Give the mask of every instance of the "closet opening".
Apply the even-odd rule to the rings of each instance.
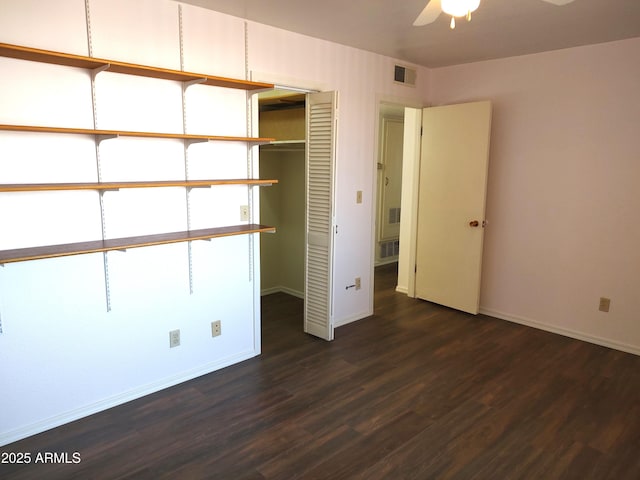
[[[260,251],[261,296],[273,309],[275,304],[297,305],[296,310],[300,309],[299,321],[277,328],[294,328],[301,333],[303,326],[305,276],[306,170],[305,146],[306,142],[306,92],[277,89],[258,94],[259,122],[259,132],[261,136],[276,138],[274,143],[260,146],[259,164],[260,176],[264,178],[277,178],[279,182],[268,189],[260,189],[260,222],[276,226],[276,233],[261,236]]]

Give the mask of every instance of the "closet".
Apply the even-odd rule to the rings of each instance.
[[[278,175],[279,183],[268,189],[260,189],[260,216],[261,222],[277,226],[277,233],[261,237],[261,295],[281,292],[304,298],[305,207],[305,136],[306,128],[305,103],[305,94],[286,92],[275,90],[259,94],[259,131],[261,135],[276,138],[275,142],[260,147],[260,176]]]

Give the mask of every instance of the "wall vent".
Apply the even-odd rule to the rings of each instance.
[[[380,242],[380,258],[386,258],[391,257],[398,256],[399,252],[399,240],[390,240],[392,241]]]
[[[417,77],[417,72],[416,70],[399,65],[395,65],[394,74],[394,82],[406,85],[415,86]]]

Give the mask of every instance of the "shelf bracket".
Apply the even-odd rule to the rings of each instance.
[[[118,138],[119,135],[115,134],[97,134],[99,135],[95,135],[96,141],[99,146],[101,142],[107,140]]]
[[[109,192],[120,191],[120,188],[100,188],[96,187],[96,189],[101,195],[105,193],[105,192]]]
[[[91,74],[92,80],[95,80],[98,74],[103,72],[109,69],[112,66],[108,63],[101,65],[101,66],[91,70]]]
[[[200,84],[205,83],[207,79],[203,77],[192,80],[182,82],[183,86],[183,91],[186,91],[191,86]]]
[[[187,148],[193,144],[200,143],[205,143],[209,141],[208,139],[184,139],[184,143],[186,148]]]
[[[212,185],[196,185],[194,186],[187,186],[186,188],[189,193],[193,188],[198,189],[212,188]]]

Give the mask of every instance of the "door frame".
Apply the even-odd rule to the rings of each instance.
[[[308,94],[336,91],[325,85],[315,81],[298,79],[270,73],[250,71],[251,80],[261,82],[274,84],[274,89]],[[254,343],[259,344],[261,340],[261,326],[259,282],[256,282],[258,291],[257,300],[254,304],[254,309],[258,314],[254,316],[256,320],[254,327]],[[259,125],[259,114],[258,95],[252,95],[248,104],[249,113],[251,117],[250,125]],[[329,311],[330,319],[330,334],[325,340],[333,340],[333,331],[335,327],[332,317],[333,313],[333,286],[331,286]],[[259,194],[256,201],[255,196],[251,207],[259,212]],[[335,261],[333,254],[330,259],[330,274],[333,275]],[[259,169],[259,156],[252,159],[253,168]],[[306,293],[307,266],[306,253],[305,254],[305,283],[304,288]],[[256,277],[260,275],[261,262],[258,262],[258,268],[254,269]],[[305,172],[308,172],[308,155],[305,153]],[[335,200],[332,200],[332,218],[335,218]],[[337,159],[336,146],[334,145],[334,170]],[[305,118],[308,116],[308,104],[305,108]],[[306,312],[307,299],[304,297],[305,307]],[[305,328],[304,320],[301,328]],[[306,332],[314,335],[318,336],[312,332]],[[304,125],[306,130],[309,125]],[[305,214],[305,225],[307,219]],[[306,152],[308,147],[304,147]],[[305,243],[305,253],[307,248]],[[255,130],[252,134],[256,134]]]
[[[406,139],[407,119],[407,114],[416,111],[421,112],[425,106],[423,102],[419,100],[382,95],[377,95],[376,100],[375,131],[375,144],[374,161],[371,167],[374,169],[372,191],[376,197],[372,203],[371,220],[371,251],[372,255],[370,277],[370,312],[374,311],[374,299],[375,277],[377,232],[377,208],[379,200],[377,163],[380,153],[382,132],[380,126],[380,120],[382,104],[388,104],[404,108],[405,134]],[[413,221],[410,214],[415,211],[407,201],[406,196],[412,196],[413,189],[410,181],[413,175],[414,164],[419,167],[419,142],[418,145],[417,160],[407,161],[407,152],[409,147],[403,142],[403,153],[400,232],[400,241],[398,263],[398,279],[396,287],[396,291],[407,294],[406,281],[407,276],[404,272],[408,261],[403,257],[412,250],[410,241],[406,246],[406,240],[412,238],[403,231],[408,229],[410,236],[412,225],[417,226],[417,215]],[[415,241],[413,241],[413,260],[415,265]],[[416,197],[415,204],[417,207],[417,183],[415,189]],[[419,126],[418,128],[418,143],[419,141]]]
[[[385,218],[388,218],[388,211],[385,211],[385,200],[387,192],[385,182],[387,169],[389,166],[387,159],[388,145],[389,145],[387,133],[388,129],[391,124],[397,124],[404,125],[404,107],[396,107],[402,110],[402,114],[395,111],[380,113],[380,119],[379,150],[376,173],[377,176],[376,197],[377,210],[375,220],[377,224],[376,229],[377,230],[374,256],[377,266],[387,263],[397,262],[397,257],[393,257],[390,261],[381,259],[379,246],[380,242],[396,239],[395,235],[385,237],[384,232],[384,226]],[[398,239],[399,237],[399,221],[398,223]],[[402,181],[400,172],[400,182]],[[397,206],[400,206],[398,201]]]
[[[417,246],[418,207],[421,140],[422,116],[422,108],[406,107],[405,112],[405,121],[403,151],[403,162],[401,208],[400,246],[398,265],[398,280],[396,291],[406,294],[410,297],[415,298],[415,270]]]

